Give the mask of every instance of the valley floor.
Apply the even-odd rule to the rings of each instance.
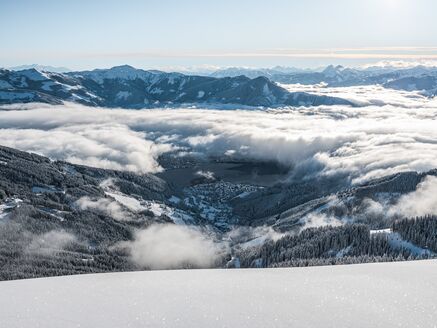
[[[43,327],[106,327],[332,327],[437,327],[437,260],[421,261],[282,269],[152,271],[146,272],[100,274],[0,282],[0,310],[1,326],[10,328]]]

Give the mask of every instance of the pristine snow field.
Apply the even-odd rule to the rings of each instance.
[[[409,262],[282,269],[212,270],[158,271],[88,275],[0,282],[0,327],[45,327],[95,327],[254,327],[422,327],[437,327],[437,261]]]

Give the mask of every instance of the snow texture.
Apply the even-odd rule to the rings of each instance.
[[[337,327],[437,327],[437,261],[389,263],[281,269],[155,271],[143,272],[87,275],[4,282],[0,282],[0,319],[3,327],[14,328],[43,327],[47,328],[94,327],[306,327]]]
[[[7,199],[2,203],[0,203],[0,220],[6,218],[11,210],[15,208],[20,206],[20,203],[22,203],[22,200],[17,198],[10,198],[12,199]]]
[[[130,96],[132,95],[131,92],[127,91],[119,91],[116,95],[116,99],[121,100],[121,99],[125,100]]]

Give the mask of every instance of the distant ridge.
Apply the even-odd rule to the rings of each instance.
[[[5,104],[29,102],[41,102],[55,104],[59,104],[65,101],[75,102],[90,106],[96,106],[130,108],[144,108],[170,106],[185,104],[206,104],[225,105],[232,104],[256,107],[300,106],[339,105],[354,105],[350,101],[340,98],[310,94],[303,92],[290,92],[263,76],[251,79],[245,76],[227,77],[220,78],[204,76],[191,76],[178,73],[169,73],[153,70],[147,70],[137,69],[128,65],[124,65],[106,69],[97,69],[90,71],[83,71],[63,73],[50,72],[33,68],[17,71],[0,69],[0,104]]]
[[[297,84],[310,85],[323,83],[327,86],[332,87],[344,87],[362,85],[373,85],[377,84],[385,86],[385,87],[409,91],[420,91],[426,96],[435,96],[437,93],[437,67],[419,65],[414,67],[402,68],[389,66],[385,67],[370,67],[362,69],[344,67],[340,65],[330,65],[323,69],[311,70],[304,70],[295,68],[277,67],[271,69],[255,68],[230,68],[219,70],[211,74],[211,76],[222,77],[230,77],[238,75],[244,75],[251,78],[261,76],[268,77],[271,81],[284,84]]]
[[[19,70],[35,69],[41,71],[53,72],[58,73],[63,73],[70,72],[72,71],[68,68],[64,67],[60,67],[48,66],[36,64],[32,64],[28,65],[22,65],[8,68],[10,69],[8,70],[21,71]]]

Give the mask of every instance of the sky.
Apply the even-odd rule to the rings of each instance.
[[[166,68],[199,67],[208,68],[232,66],[269,67],[278,65],[304,67],[317,67],[332,63],[353,66],[384,60],[437,60],[437,0],[267,0],[222,0],[218,1],[192,0],[126,0],[122,1],[106,0],[85,0],[67,1],[45,0],[0,0],[0,66],[6,67],[36,63],[44,65],[63,66],[73,69],[86,69],[126,64],[142,68]]]

